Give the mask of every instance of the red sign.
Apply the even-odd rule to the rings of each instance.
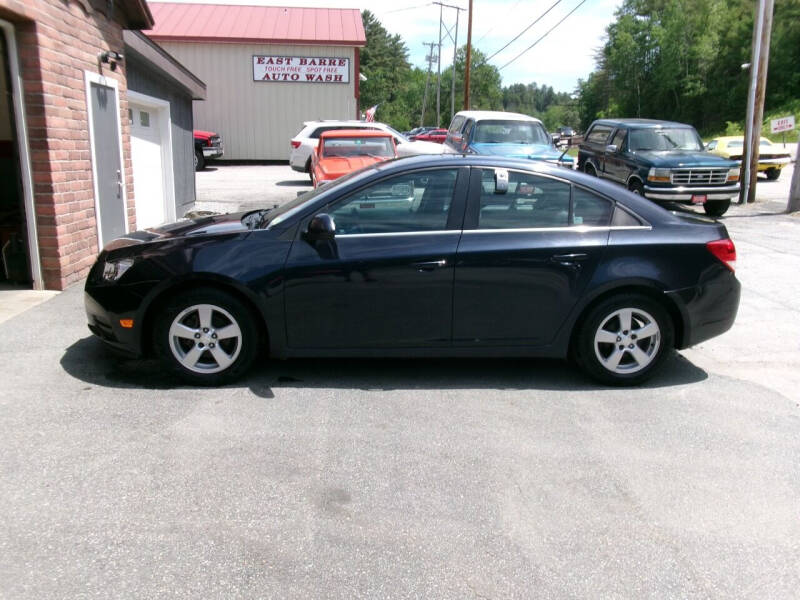
[[[253,55],[253,81],[278,82],[313,83],[349,83],[350,77],[349,58],[339,57],[301,57],[265,56]]]

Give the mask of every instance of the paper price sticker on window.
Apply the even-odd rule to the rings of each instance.
[[[795,129],[795,118],[792,114],[792,116],[785,117],[777,119],[770,120],[771,129],[771,133],[776,133],[788,131],[791,131]]]
[[[253,55],[253,81],[276,82],[313,83],[350,83],[350,69],[349,58],[337,57],[302,57],[268,56]]]

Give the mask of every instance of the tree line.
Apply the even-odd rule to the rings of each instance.
[[[379,103],[376,119],[390,124],[397,129],[406,130],[421,125],[448,127],[452,116],[450,108],[453,73],[452,65],[442,70],[440,98],[440,122],[436,124],[436,69],[435,64],[430,76],[423,123],[423,101],[428,74],[427,69],[412,66],[408,59],[408,49],[400,35],[391,35],[368,9],[362,15],[367,42],[360,55],[360,67],[367,80],[360,83],[360,103],[363,110]],[[577,126],[579,120],[577,99],[566,93],[555,92],[551,86],[534,83],[502,86],[498,68],[486,62],[486,54],[473,46],[470,73],[471,108],[477,110],[501,110],[519,112],[540,118],[550,131],[561,125]],[[463,102],[465,60],[465,46],[456,51],[455,70],[455,112],[461,110]]]
[[[563,124],[583,130],[597,117],[640,117],[690,122],[702,132],[740,132],[745,113],[750,73],[741,66],[750,61],[755,2],[751,0],[624,0],[606,31],[605,41],[595,56],[596,68],[587,78],[579,81],[574,94],[556,92],[547,84],[517,83],[503,87],[498,69],[486,61],[486,54],[473,47],[471,71],[471,109],[518,111],[542,119],[549,131]],[[361,53],[362,72],[368,77],[361,87],[361,104],[363,109],[380,103],[377,118],[403,130],[420,125],[427,70],[410,65],[407,48],[400,35],[390,35],[369,10],[362,13],[368,43]],[[765,116],[775,111],[800,113],[800,0],[775,0],[766,97]],[[442,71],[440,123],[436,123],[435,65],[424,110],[424,124],[447,127],[451,119],[450,104],[453,69],[451,65]],[[462,107],[465,54],[465,47],[459,48],[455,62],[455,110]]]
[[[647,117],[691,123],[701,131],[712,132],[727,130],[732,133],[740,131],[746,108],[749,72],[741,66],[750,62],[755,3],[751,0],[625,0],[607,29],[607,40],[596,55],[596,70],[578,85],[579,110],[582,128],[598,117]],[[771,41],[765,112],[790,107],[800,99],[800,0],[776,0]]]

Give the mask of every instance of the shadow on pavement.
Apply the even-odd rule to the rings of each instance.
[[[312,185],[310,179],[306,177],[305,179],[279,181],[274,184],[277,186],[286,187],[305,186],[309,187]]]
[[[273,398],[275,388],[322,388],[384,391],[426,389],[478,389],[584,391],[604,389],[567,362],[558,360],[517,358],[509,359],[449,359],[306,359],[270,360],[262,357],[260,369],[258,364],[241,380],[224,388],[248,388],[258,397]],[[128,359],[115,356],[93,337],[86,337],[67,347],[60,363],[68,374],[84,382],[101,387],[164,390],[191,387],[163,368],[156,359]],[[679,354],[672,353],[662,371],[640,388],[648,389],[695,383],[708,379],[708,374]]]

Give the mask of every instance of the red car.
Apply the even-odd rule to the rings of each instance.
[[[426,141],[438,143],[444,143],[447,136],[448,130],[446,129],[434,129],[410,138],[413,141]]]
[[[336,179],[348,173],[369,165],[398,157],[393,137],[390,133],[379,130],[356,129],[350,130],[328,130],[321,134],[317,145],[312,154],[311,176],[314,187]]]

